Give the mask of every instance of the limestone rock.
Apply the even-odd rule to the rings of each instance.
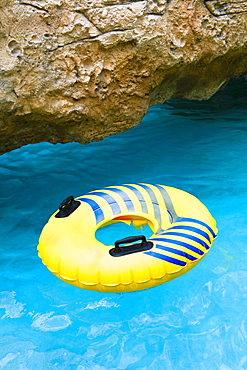
[[[247,72],[247,1],[239,0],[145,0],[136,1],[114,0],[0,0],[0,153],[19,147],[25,144],[46,141],[53,143],[75,141],[86,143],[129,129],[139,123],[150,105],[161,103],[173,97],[182,97],[201,100],[207,99],[232,78],[242,75]]]

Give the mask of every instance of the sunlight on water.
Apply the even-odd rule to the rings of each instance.
[[[247,281],[246,255],[247,163],[246,157],[247,139],[247,83],[243,80],[236,80],[205,103],[174,99],[162,105],[151,108],[140,125],[126,132],[86,146],[76,143],[52,145],[48,143],[27,146],[0,156],[1,193],[0,198],[1,216],[0,231],[1,246],[0,263],[1,286],[0,293],[0,369],[11,370],[113,370],[117,369],[138,370],[247,370]],[[169,283],[144,291],[120,294],[109,294],[80,290],[61,281],[50,273],[37,256],[36,248],[42,227],[61,202],[69,195],[79,196],[89,191],[112,185],[137,182],[158,183],[179,188],[196,195],[208,208],[218,222],[219,234],[210,252],[200,264],[188,273]],[[98,238],[107,237],[109,243],[129,232],[114,228]]]

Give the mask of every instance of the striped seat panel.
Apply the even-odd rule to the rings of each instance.
[[[166,261],[177,265],[182,265],[175,260],[177,259],[185,264],[188,262],[197,260],[203,257],[208,250],[209,250],[216,235],[210,227],[202,221],[194,219],[181,218],[177,221],[168,229],[148,239],[153,242],[155,246],[152,251],[143,252],[150,256],[164,260],[164,256],[169,257]],[[198,225],[198,227],[192,226],[192,223]],[[174,256],[174,260],[172,262],[172,256]],[[178,256],[182,257],[180,260]],[[183,222],[183,224],[178,224]]]
[[[90,205],[94,213],[97,224],[105,219],[104,210],[97,202],[97,197],[101,197],[108,203],[111,208],[112,212],[112,218],[122,214],[124,209],[121,209],[121,205],[118,201],[115,195],[116,194],[121,197],[122,201],[126,205],[128,212],[136,212],[135,205],[137,201],[143,213],[148,213],[147,201],[149,205],[149,208],[152,204],[152,212],[158,223],[160,226],[162,216],[161,207],[153,190],[149,185],[145,184],[132,184],[130,185],[124,185],[104,188],[97,191],[93,191],[83,196],[77,198],[77,199]]]

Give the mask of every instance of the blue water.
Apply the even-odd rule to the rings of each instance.
[[[247,249],[246,244],[247,206],[247,82],[238,79],[207,102],[200,102],[175,99],[150,109],[140,125],[126,132],[86,146],[76,143],[52,145],[48,143],[27,146],[0,156],[1,191],[0,198],[0,249],[0,369],[11,370],[111,370],[119,369],[134,370],[247,370]],[[61,201],[69,195],[79,196],[89,191],[107,186],[134,182],[158,183],[176,187],[192,193],[206,205],[218,222],[219,234],[210,252],[200,264],[188,273],[173,281],[148,290],[131,293],[109,294],[80,290],[61,281],[50,273],[37,256],[36,248],[39,235],[48,218],[57,208]]]

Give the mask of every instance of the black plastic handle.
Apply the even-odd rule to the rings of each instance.
[[[77,209],[80,205],[80,201],[76,201],[73,196],[68,196],[59,206],[59,212],[54,216],[57,218],[62,218],[67,217]]]
[[[144,251],[151,249],[153,247],[153,243],[151,241],[147,241],[145,236],[144,235],[140,235],[138,236],[132,236],[121,239],[116,241],[115,244],[115,248],[113,248],[109,251],[110,255],[114,257],[118,257],[126,255],[133,253]],[[140,243],[134,244],[128,245],[137,241],[139,240],[143,241]],[[129,244],[124,246],[120,247],[121,244]]]
[[[144,235],[141,235],[137,236],[131,236],[124,238],[120,240],[115,241],[115,248],[117,248],[121,245],[119,244],[127,244],[135,242],[139,240],[142,240],[142,243],[145,243],[146,241],[146,237]]]
[[[70,205],[74,199],[74,197],[72,196],[70,196],[65,199],[63,201],[59,206],[59,210],[60,210],[68,205]]]

